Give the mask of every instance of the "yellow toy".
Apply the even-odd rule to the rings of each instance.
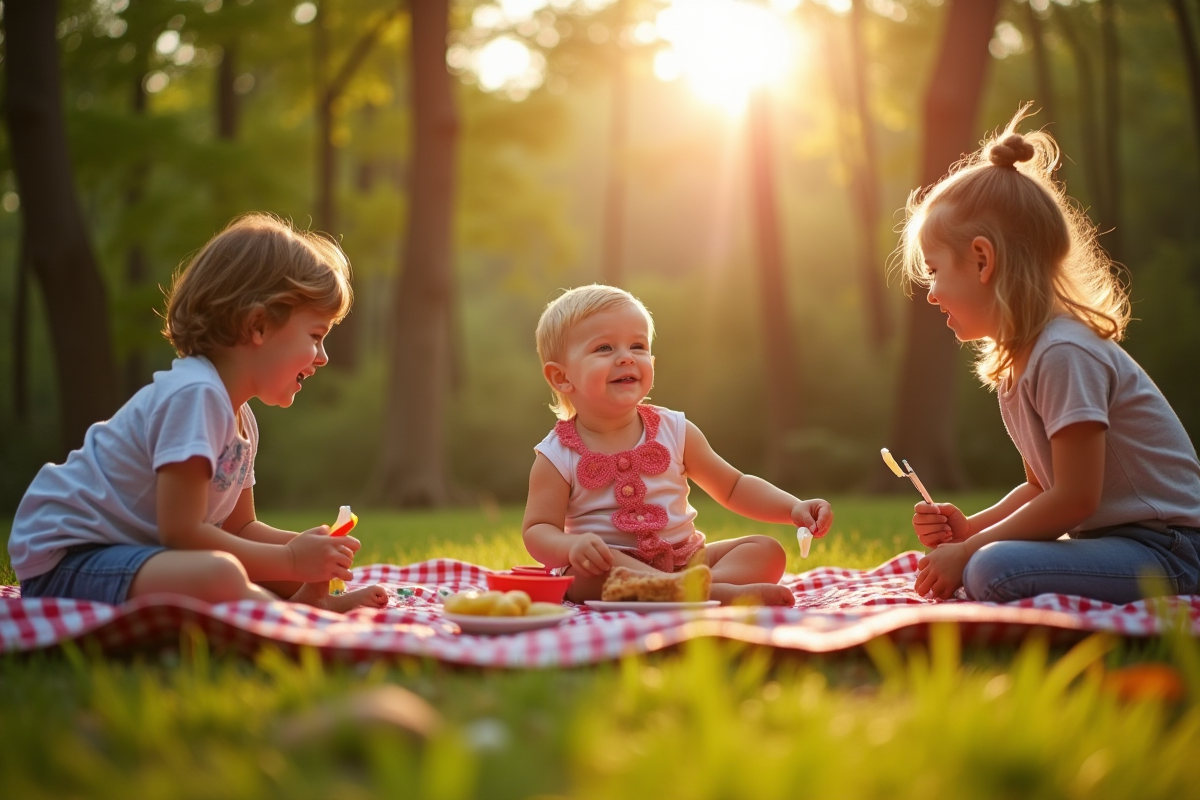
[[[358,517],[351,510],[350,506],[344,505],[340,507],[337,519],[331,527],[330,537],[344,536],[354,529],[358,522]],[[329,595],[339,595],[344,593],[346,589],[345,582],[338,578],[332,578],[329,583]]]

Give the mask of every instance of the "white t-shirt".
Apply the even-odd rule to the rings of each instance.
[[[625,550],[638,550],[637,534],[617,530],[611,516],[618,509],[613,486],[609,485],[596,489],[586,489],[578,483],[576,471],[581,456],[561,442],[554,429],[534,448],[551,462],[570,486],[570,491],[564,529],[567,534],[595,533],[610,547]],[[670,467],[659,475],[640,475],[646,487],[645,503],[662,506],[667,513],[667,525],[657,534],[672,546],[684,542],[695,532],[694,523],[697,513],[688,500],[690,489],[683,460],[686,431],[686,421],[684,413],[654,406],[661,419],[656,438],[670,452]],[[645,443],[644,430],[637,445]]]
[[[1083,531],[1134,523],[1161,530],[1170,525],[1200,527],[1200,464],[1194,447],[1176,414],[1146,373],[1118,344],[1095,334],[1089,327],[1071,317],[1059,316],[1049,322],[1035,343],[1025,370],[1015,387],[1003,380],[998,393],[1000,408],[1008,433],[1040,484],[1048,490],[1055,482],[1050,439],[1063,428],[1079,422],[1100,422],[1107,427],[1102,496],[1098,510],[1075,530]]]
[[[253,465],[258,443],[258,428],[248,404],[234,412],[229,395],[213,364],[202,356],[175,359],[170,370],[154,373],[153,382],[137,392],[110,420],[94,424],[87,430],[82,448],[72,451],[63,465],[47,464],[38,472],[18,507],[7,546],[16,575],[22,581],[50,571],[62,558],[67,547],[83,544],[161,545],[156,514],[157,468],[198,456],[208,460],[212,474],[205,522],[220,525],[231,513],[243,489],[254,485]],[[244,435],[239,434],[239,417]]]

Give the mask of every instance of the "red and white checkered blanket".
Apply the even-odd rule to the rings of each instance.
[[[487,568],[444,558],[406,566],[376,565],[358,569],[351,585],[377,583],[386,586],[392,598],[386,609],[360,609],[344,615],[284,602],[266,603],[250,601],[213,605],[174,595],[141,598],[121,606],[60,599],[21,599],[17,587],[0,587],[0,652],[29,651],[51,647],[68,640],[84,640],[112,651],[176,643],[184,627],[198,627],[212,645],[252,653],[267,643],[289,650],[312,646],[331,659],[352,660],[403,654],[463,664],[508,667],[542,667],[587,664],[660,649],[697,637],[714,636],[809,652],[829,652],[853,647],[885,633],[899,640],[923,639],[932,623],[957,622],[965,640],[977,643],[1014,641],[1035,629],[1049,630],[1052,640],[1066,641],[1097,630],[1129,636],[1150,636],[1161,632],[1165,623],[1145,601],[1119,606],[1072,596],[1046,595],[1006,605],[962,601],[934,602],[914,594],[913,585],[919,552],[906,552],[870,571],[825,567],[783,578],[797,596],[794,608],[717,608],[691,612],[601,613],[584,607],[559,626],[521,633],[489,636],[467,635],[442,615],[441,593],[486,587]],[[1193,635],[1200,636],[1200,595],[1169,598],[1165,606],[1187,613]]]

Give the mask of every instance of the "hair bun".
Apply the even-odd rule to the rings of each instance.
[[[1028,161],[1034,157],[1035,153],[1034,147],[1021,135],[1015,133],[1009,135],[989,148],[988,153],[988,159],[994,166],[1014,169],[1016,163]]]

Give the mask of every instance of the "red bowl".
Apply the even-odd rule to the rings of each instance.
[[[555,576],[546,574],[498,573],[488,573],[487,578],[488,589],[499,591],[521,590],[527,593],[533,602],[562,603],[567,589],[574,580],[576,576]]]

